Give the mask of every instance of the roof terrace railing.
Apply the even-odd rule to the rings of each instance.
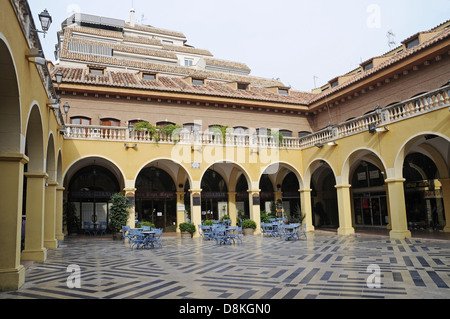
[[[171,135],[167,136],[161,132],[153,134],[147,131],[137,131],[123,127],[113,127],[89,125],[66,125],[65,139],[76,139],[102,141],[157,143],[173,144],[177,143],[199,145],[218,145],[241,147],[252,147],[296,149],[304,149],[316,146],[321,147],[326,143],[332,142],[348,136],[367,131],[376,132],[378,128],[382,129],[390,124],[450,106],[450,85],[441,88],[418,96],[397,104],[389,106],[383,109],[378,107],[372,112],[363,116],[335,125],[331,125],[324,129],[301,138],[286,137],[279,139],[274,135],[240,134],[226,133],[224,138],[220,132],[212,132],[190,131],[185,129],[177,130]]]

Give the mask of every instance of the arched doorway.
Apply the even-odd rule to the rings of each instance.
[[[89,157],[80,160],[71,165],[65,175],[64,182],[66,201],[72,206],[79,221],[78,230],[83,230],[87,227],[86,223],[96,223],[105,222],[109,224],[110,199],[113,194],[122,192],[124,185],[124,180],[120,171],[114,164],[105,158],[97,157]]]
[[[355,226],[387,226],[389,222],[385,183],[385,173],[376,166],[368,161],[362,160],[357,165],[351,178],[351,187],[353,202],[354,222]]]
[[[265,212],[270,215],[271,214],[275,215],[276,213],[276,208],[272,208],[275,204],[275,195],[274,190],[273,183],[269,174],[263,174],[260,179],[259,187],[261,191],[260,196],[261,201],[260,206],[260,210]]]
[[[220,220],[224,215],[228,215],[228,187],[226,182],[224,178],[213,165],[213,166],[206,171],[202,179],[201,184],[202,191],[201,198],[201,204],[202,220]]]
[[[320,161],[316,163],[315,168],[311,176],[311,187],[312,191],[311,195],[313,215],[313,225],[317,228],[335,228],[339,227],[339,219],[337,197],[337,192],[335,187],[336,181],[334,173],[330,166],[324,161]]]
[[[248,189],[249,189],[247,180],[244,175],[245,174],[241,174],[236,184],[236,203],[237,219],[244,219],[242,218],[248,219],[250,215],[249,204],[249,198]]]
[[[289,220],[294,221],[299,219],[301,214],[301,210],[300,195],[299,191],[300,187],[299,182],[296,176],[293,172],[289,172],[285,177],[281,186],[283,210],[284,214]]]
[[[112,195],[120,192],[120,185],[113,173],[103,166],[94,164],[85,167],[77,171],[72,178],[69,184],[68,191],[68,200],[75,205],[77,213],[80,218],[80,228],[83,229],[86,222],[98,223],[109,221],[109,201]]]
[[[406,180],[404,184],[406,211],[409,229],[414,230],[423,230],[427,229],[438,230],[442,230],[446,223],[446,219],[443,202],[443,195],[439,181],[439,172],[435,163],[427,156],[423,154],[415,152],[407,155],[404,162],[403,171],[403,175]]]
[[[177,189],[174,181],[170,174],[160,167],[151,166],[143,169],[139,174],[136,180],[136,213],[138,222],[149,222],[162,229],[166,232],[172,232],[176,231],[177,217]]]

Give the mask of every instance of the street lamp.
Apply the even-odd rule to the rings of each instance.
[[[61,71],[62,70],[58,70],[55,75],[57,84],[58,86],[59,87],[62,82],[63,74]]]
[[[66,102],[63,107],[64,111],[66,115],[66,124],[68,121],[68,115],[70,108],[70,106],[68,102]]]
[[[35,30],[33,29],[30,31],[38,33],[43,33],[45,39],[45,35],[49,29],[52,23],[52,18],[46,8],[44,11],[39,14],[39,18],[41,26],[41,27],[43,31]]]

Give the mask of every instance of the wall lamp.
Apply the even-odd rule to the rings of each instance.
[[[369,133],[373,134],[378,133],[382,133],[390,131],[388,130],[390,129],[386,126],[382,127],[378,127],[374,124],[371,124],[369,127]]]
[[[44,11],[39,14],[39,17],[38,15],[41,25],[42,31],[37,30],[33,29],[29,30],[32,32],[38,33],[42,33],[44,34],[44,38],[52,23],[52,18],[46,8]]]
[[[258,154],[262,151],[259,149],[251,149],[250,152],[252,154]]]
[[[200,152],[204,149],[200,146],[198,147],[192,146],[191,149],[192,153],[193,152],[197,151]]]
[[[55,99],[51,98],[47,104],[47,106],[51,109],[56,110],[60,110],[59,100],[57,99]]]
[[[137,146],[139,145],[135,144],[129,144],[128,143],[124,144],[125,148],[128,149],[130,148],[137,149]]]
[[[324,147],[323,143],[317,143],[316,145],[315,143],[315,147],[319,148],[320,149]]]
[[[336,141],[331,141],[333,142],[329,142],[328,145],[329,146],[337,146],[338,144],[338,142]]]

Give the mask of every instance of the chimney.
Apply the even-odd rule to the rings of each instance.
[[[133,27],[135,26],[135,10],[133,7],[130,12],[130,26]]]

